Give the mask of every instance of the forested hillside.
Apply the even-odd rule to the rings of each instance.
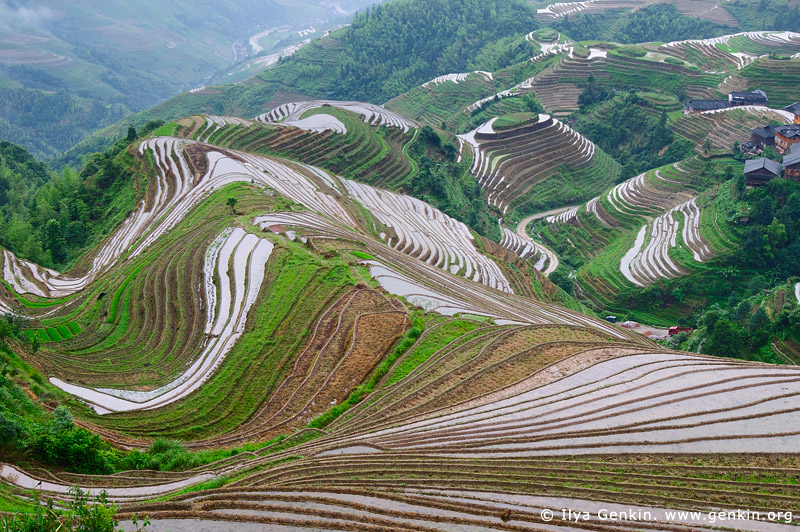
[[[342,44],[333,59],[339,70],[330,74],[319,68],[318,74],[330,78],[321,80],[323,85],[317,89],[335,98],[347,98],[381,103],[440,74],[464,71],[485,46],[509,35],[522,35],[533,30],[538,26],[530,9],[520,2],[505,0],[465,0],[461,2],[434,0],[423,2],[412,0],[403,0],[377,6],[356,17],[353,22],[341,35]],[[299,57],[286,61],[286,68],[295,68],[303,59]],[[268,80],[281,71],[277,69],[262,77]],[[313,69],[307,79],[309,83],[314,77]],[[474,65],[475,70],[487,65]]]
[[[641,43],[655,41],[667,42],[676,40],[709,38],[731,32],[731,27],[683,15],[676,7],[668,3],[654,5],[632,12],[626,9],[618,9],[597,13],[582,13],[572,16],[566,16],[563,20],[550,23],[553,27],[579,41],[588,40],[603,40],[624,43]]]
[[[690,141],[676,136],[667,126],[667,111],[662,111],[658,117],[653,116],[639,103],[644,103],[643,99],[634,92],[621,96],[611,97],[611,93],[607,91],[602,99],[604,89],[599,88],[591,81],[580,98],[583,112],[577,117],[576,128],[593,140],[624,167],[618,180],[623,181],[647,170],[678,161],[690,156],[694,150],[694,145]]]
[[[92,154],[80,173],[66,166],[60,173],[50,172],[44,164],[34,159],[25,148],[4,141],[0,142],[0,246],[47,267],[64,268],[69,266],[121,222],[135,205],[137,196],[146,184],[146,175],[134,180],[133,161],[126,149],[131,140],[135,140],[134,131],[131,137],[121,139],[105,152]]]
[[[0,86],[0,139],[9,139],[16,143],[23,144],[40,158],[53,158],[73,146],[98,129],[114,124],[130,112],[129,108],[122,104],[109,104],[76,96],[62,88],[55,92],[38,89],[29,89],[17,84],[9,86]]]

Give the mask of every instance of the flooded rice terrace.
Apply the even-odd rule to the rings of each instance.
[[[146,529],[149,532],[309,532],[309,528],[275,524],[253,523],[221,521],[180,519],[165,519],[152,522]],[[123,531],[132,532],[136,529],[130,520],[119,523]],[[328,529],[318,529],[318,532],[336,532]]]

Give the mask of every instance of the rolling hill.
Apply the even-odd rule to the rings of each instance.
[[[19,529],[26,518],[34,531],[93,498],[96,512],[116,513],[124,530],[137,530],[144,515],[152,522],[145,530],[445,532],[467,531],[792,530],[799,522],[797,398],[800,332],[800,183],[775,178],[765,187],[747,188],[742,162],[762,154],[734,148],[755,126],[794,120],[784,105],[800,99],[796,34],[781,28],[743,33],[681,16],[645,28],[644,15],[669,9],[642,2],[466,2],[399,0],[373,8],[254,78],[182,94],[97,134],[72,152],[72,158],[112,138],[111,149],[90,155],[80,171],[51,172],[21,147],[0,142],[0,395],[0,514]],[[730,91],[757,89],[769,93],[769,107],[743,107],[696,114],[684,110],[689,98],[725,98]],[[689,40],[635,43],[577,40],[578,33],[624,28],[645,32],[704,30]],[[679,1],[675,8],[725,25],[742,7]],[[280,37],[269,26],[255,42],[266,47]],[[165,18],[187,6],[176,1],[164,7]]]
[[[34,385],[20,363],[16,380],[36,397],[48,396],[69,405],[79,426],[89,428],[117,447],[145,449],[158,437],[179,438],[191,449],[248,448],[187,472],[130,472],[107,477],[42,472],[3,464],[4,500],[38,483],[41,496],[65,498],[70,485],[106,490],[124,517],[147,514],[158,531],[190,519],[201,519],[234,528],[252,522],[299,528],[450,530],[455,525],[514,530],[546,523],[555,504],[593,513],[594,504],[639,506],[661,517],[642,517],[653,527],[673,508],[700,510],[746,503],[766,512],[779,496],[783,509],[796,509],[792,486],[775,481],[791,473],[789,458],[740,480],[730,475],[749,466],[767,444],[777,452],[793,449],[792,407],[771,408],[792,393],[795,369],[670,352],[637,334],[549,302],[557,293],[543,277],[536,277],[533,297],[517,294],[514,261],[456,221],[420,201],[331,174],[313,166],[185,138],[158,135],[135,142],[129,149],[151,180],[136,210],[71,272],[59,273],[3,253],[5,308],[19,305],[30,319],[28,333],[46,336],[34,357],[19,339],[9,344],[48,378]],[[208,140],[227,129],[262,127],[229,117],[187,121],[185,130]],[[686,457],[736,450],[738,457],[686,466]],[[619,193],[630,205],[653,183]],[[681,484],[657,472],[681,470]],[[555,516],[563,528],[570,529],[569,518]]]

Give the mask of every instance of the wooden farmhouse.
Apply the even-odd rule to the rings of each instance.
[[[800,144],[795,144],[789,154],[785,155],[783,159],[783,172],[784,178],[800,181]]]
[[[769,125],[764,127],[752,129],[751,132],[751,140],[756,148],[762,150],[767,146],[775,146],[775,130],[781,126],[775,125]]]
[[[774,146],[779,153],[784,154],[788,152],[793,145],[800,144],[800,125],[769,125],[764,127],[751,129],[751,140],[756,148],[762,149],[766,146]]]
[[[782,176],[782,167],[781,163],[762,157],[763,158],[745,161],[744,173],[746,180],[746,185],[752,187],[758,187],[766,185],[772,179]]]
[[[687,107],[690,114],[698,114],[703,112],[728,108],[730,103],[726,100],[691,99],[687,103]]]
[[[730,93],[728,98],[729,106],[733,107],[738,106],[766,106],[768,101],[766,93],[761,90],[755,90],[750,92],[734,92]]]
[[[775,129],[775,140],[774,140],[777,151],[783,154],[787,153],[793,145],[800,143],[800,125],[789,125],[787,126],[781,126]]]

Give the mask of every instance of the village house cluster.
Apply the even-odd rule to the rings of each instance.
[[[757,187],[763,186],[772,179],[778,177],[800,181],[800,101],[782,109],[793,115],[793,124],[777,125],[771,124],[751,130],[751,140],[740,145],[741,152],[760,154],[769,146],[774,147],[775,151],[783,156],[782,163],[763,157],[746,161],[744,170],[747,186]],[[768,97],[762,89],[749,92],[731,92],[726,99],[694,99],[687,102],[685,114],[695,114],[717,111],[734,107],[751,106],[767,107]]]
[[[692,99],[687,102],[687,114],[698,114],[704,112],[719,110],[733,107],[750,106],[766,106],[769,101],[765,92],[761,90],[756,90],[749,92],[733,92],[729,94],[727,99]]]
[[[761,152],[768,146],[773,146],[777,152],[783,155],[782,162],[774,161],[765,157],[746,161],[744,170],[747,186],[763,186],[772,179],[778,177],[800,181],[800,102],[797,102],[783,109],[793,114],[793,124],[787,125],[769,125],[751,130],[751,141],[742,144],[741,149],[745,151],[756,152]]]

